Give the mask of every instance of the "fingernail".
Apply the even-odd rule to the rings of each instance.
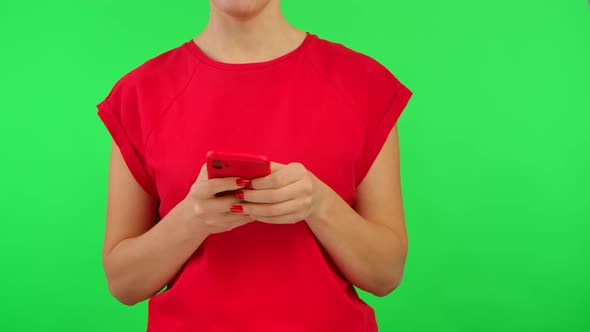
[[[236,184],[239,186],[245,186],[249,184],[250,182],[250,180],[248,179],[240,178],[236,180]]]
[[[240,199],[244,199],[244,194],[242,190],[239,190],[235,192],[235,196]]]
[[[241,205],[235,204],[231,206],[230,210],[231,212],[242,213],[243,211],[243,207]]]

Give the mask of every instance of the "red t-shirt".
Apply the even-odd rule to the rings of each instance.
[[[262,154],[279,163],[300,162],[336,192],[351,206],[355,200],[355,189],[366,174],[412,94],[390,71],[370,57],[307,32],[304,42],[293,51],[269,61],[237,64],[219,62],[205,55],[192,40],[153,58],[123,76],[115,85],[105,100],[98,104],[98,114],[120,149],[126,163],[138,183],[159,202],[159,212],[161,219],[185,197],[197,177],[208,150],[215,149]],[[192,332],[200,331],[223,332],[303,331],[374,332],[377,328],[373,309],[359,298],[352,285],[342,274],[304,221],[289,225],[274,225],[255,221],[230,231],[209,236],[189,259],[169,287],[149,300],[147,331]]]

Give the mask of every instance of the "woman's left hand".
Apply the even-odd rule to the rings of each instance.
[[[327,185],[320,180],[300,163],[293,162],[286,165],[271,161],[271,174],[250,180],[254,189],[241,189],[235,193],[239,197],[239,191],[243,193],[241,205],[244,213],[256,220],[267,223],[278,224],[291,224],[312,217],[321,209]]]

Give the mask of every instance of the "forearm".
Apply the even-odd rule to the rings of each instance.
[[[164,287],[206,238],[206,234],[197,228],[190,216],[189,208],[181,202],[174,208],[161,220],[147,232],[138,237],[126,239],[118,243],[105,257],[103,262],[110,291],[118,300],[127,305],[131,305],[149,298]]]
[[[310,228],[325,248],[346,278],[357,287],[379,296],[383,296],[391,292],[401,282],[407,249],[407,247],[396,233],[384,225],[366,220],[351,207],[335,192],[327,186],[325,198],[317,212],[306,220]]]

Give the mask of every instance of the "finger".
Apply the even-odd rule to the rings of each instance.
[[[204,199],[213,198],[221,195],[216,195],[216,194],[235,190],[240,189],[245,187],[245,185],[239,185],[235,182],[241,177],[224,177],[218,178],[208,179],[199,184],[198,188],[194,190],[197,192],[199,198]]]
[[[219,220],[219,224],[222,225],[226,226],[237,225],[242,225],[250,222],[254,220],[251,216],[243,214],[237,213],[229,213],[231,214],[223,215]]]
[[[207,182],[208,174],[206,164],[205,162],[201,167],[198,175],[196,180],[195,181],[191,186],[189,192],[197,197],[203,199],[208,198],[208,194],[203,190],[203,183]]]
[[[265,223],[274,224],[292,224],[305,220],[300,217],[300,215],[296,213],[291,213],[293,214],[289,214],[280,216],[264,217],[260,217],[255,220]]]
[[[271,172],[275,172],[287,166],[287,164],[284,164],[276,162],[271,161]]]
[[[241,200],[233,195],[230,194],[219,197],[216,197],[208,201],[204,204],[206,209],[208,213],[213,214],[225,214],[223,215],[236,214],[230,211],[231,206],[237,204],[241,204]]]
[[[307,171],[305,167],[301,163],[297,163],[293,162],[283,167],[277,166],[276,171],[266,176],[257,178],[251,180],[252,186],[255,189],[263,189],[278,188],[284,186],[288,184],[296,181],[301,178],[305,175]]]
[[[198,177],[200,179],[208,179],[208,176],[207,163],[203,163],[200,170]]]
[[[201,167],[197,181],[191,187],[191,192],[195,193],[199,199],[203,199],[212,198],[216,196],[216,194],[226,191],[232,191],[238,189],[243,188],[247,185],[238,185],[236,181],[241,177],[224,177],[208,179],[207,163],[204,163]]]
[[[292,199],[287,201],[276,203],[264,204],[266,203],[247,203],[245,202],[239,203],[242,207],[243,213],[251,215],[257,217],[266,217],[286,215],[286,214],[295,213],[304,209],[306,205],[305,199]]]
[[[299,180],[288,184],[284,186],[278,188],[264,189],[258,189],[252,190],[246,189],[240,190],[243,192],[244,196],[243,200],[248,202],[255,203],[277,203],[282,202],[293,199],[297,197],[301,196],[304,191]]]

